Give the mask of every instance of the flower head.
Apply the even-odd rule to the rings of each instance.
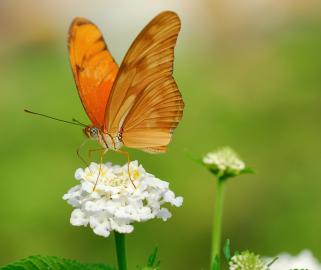
[[[236,255],[232,257],[229,263],[229,270],[268,270],[268,267],[266,263],[261,259],[259,255],[255,255],[255,254],[248,251],[245,251],[240,254]]]
[[[234,150],[229,147],[224,147],[214,151],[210,152],[205,155],[202,160],[204,165],[208,167],[215,175],[222,179],[237,175],[244,171],[246,167],[244,162],[240,159]]]
[[[168,203],[179,208],[182,204],[184,198],[175,196],[174,192],[169,189],[169,183],[161,180],[146,172],[142,166],[136,161],[129,163],[129,174],[127,163],[123,166],[113,165],[111,163],[101,164],[91,163],[90,166],[84,169],[77,169],[75,173],[75,178],[81,183],[72,188],[62,198],[75,208],[71,215],[70,221],[73,226],[85,226],[89,225],[97,235],[108,237],[111,231],[115,230],[120,233],[129,233],[133,231],[133,222],[141,222],[156,218],[160,218],[165,221],[172,216],[168,208],[162,207],[164,203]]]
[[[273,270],[295,269],[306,269],[317,270],[321,270],[321,264],[313,255],[311,251],[307,250],[302,250],[298,255],[294,256],[291,255],[287,253],[284,253],[277,255],[277,260],[271,265],[270,269]]]

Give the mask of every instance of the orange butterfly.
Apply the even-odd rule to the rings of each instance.
[[[159,14],[145,27],[133,42],[119,68],[108,50],[100,31],[93,23],[83,18],[77,18],[71,23],[69,34],[69,56],[72,69],[79,95],[85,110],[92,124],[85,127],[84,132],[88,137],[98,141],[106,150],[111,149],[117,151],[123,146],[135,148],[151,153],[166,152],[166,147],[170,142],[173,131],[177,126],[182,117],[184,105],[182,98],[172,75],[173,71],[174,49],[180,28],[180,18],[173,12],[167,11]]]

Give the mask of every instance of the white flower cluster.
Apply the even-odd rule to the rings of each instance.
[[[227,171],[231,171],[235,173],[238,173],[245,169],[245,164],[238,156],[233,149],[232,149],[228,147],[225,147],[209,153],[208,153],[204,156],[203,161],[204,164],[210,166],[216,166],[219,171],[223,172]]]
[[[268,267],[266,263],[262,260],[261,260],[260,256],[248,251],[245,251],[240,254],[236,255],[234,255],[231,259],[229,263],[229,270],[268,270]]]
[[[287,253],[283,253],[275,257],[279,258],[270,266],[270,270],[274,270],[295,269],[300,269],[321,270],[321,264],[313,255],[311,251],[307,250],[304,250],[296,256],[291,256],[291,255]]]
[[[141,222],[156,218],[160,218],[165,221],[172,216],[167,208],[161,206],[167,202],[174,206],[179,207],[183,204],[183,197],[175,197],[174,192],[169,189],[169,183],[161,180],[146,172],[142,166],[136,161],[132,161],[129,166],[130,177],[128,171],[128,165],[120,166],[109,163],[101,164],[91,163],[90,166],[84,169],[76,169],[75,177],[81,183],[72,188],[62,198],[75,208],[71,215],[70,221],[73,226],[85,226],[90,225],[95,234],[108,237],[111,231],[115,230],[120,233],[129,233],[133,231],[132,222]],[[98,178],[97,186],[95,185]]]

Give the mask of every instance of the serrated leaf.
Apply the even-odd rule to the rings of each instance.
[[[224,245],[223,250],[224,257],[225,257],[227,261],[229,261],[231,257],[230,245],[230,241],[231,240],[227,239]]]
[[[155,262],[157,257],[158,249],[159,248],[154,248],[154,249],[151,254],[148,258],[147,265],[147,267],[151,267],[155,266]]]
[[[54,270],[117,270],[113,267],[105,264],[87,264],[79,262],[79,261],[51,256],[43,256],[37,255],[39,256],[31,256],[17,261],[4,266],[0,267],[0,270],[49,270],[47,269]]]

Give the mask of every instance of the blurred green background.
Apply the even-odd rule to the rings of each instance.
[[[73,176],[75,170],[83,165],[74,152],[84,139],[81,128],[23,114],[24,107],[66,119],[76,118],[88,123],[77,93],[69,65],[66,44],[67,30],[73,17],[85,16],[97,23],[104,33],[110,49],[119,63],[133,39],[145,24],[160,11],[170,9],[181,15],[183,26],[176,50],[175,77],[186,103],[184,117],[175,133],[167,155],[151,155],[130,149],[131,159],[138,159],[148,171],[162,179],[170,181],[172,189],[186,200],[182,208],[172,209],[173,217],[165,223],[160,220],[135,225],[135,232],[127,236],[130,269],[143,264],[154,246],[158,246],[162,269],[208,269],[215,182],[209,173],[188,158],[185,149],[197,156],[220,146],[229,145],[236,149],[246,162],[257,171],[257,175],[245,175],[228,182],[224,218],[223,238],[231,238],[233,248],[240,250],[247,249],[269,256],[285,251],[296,253],[303,249],[311,249],[321,261],[321,195],[321,139],[321,6],[319,1],[279,1],[275,0],[255,1],[183,1],[101,1],[48,1],[32,0],[20,1],[0,0],[0,106],[1,128],[0,265],[34,254],[54,255],[77,259],[86,262],[103,262],[116,263],[112,236],[106,239],[93,234],[89,228],[70,226],[69,219],[72,209],[62,198],[63,194],[76,183]],[[108,153],[105,159],[124,164],[124,156]]]

